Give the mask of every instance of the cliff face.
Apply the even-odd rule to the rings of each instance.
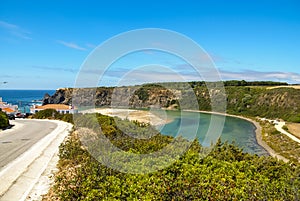
[[[56,90],[55,94],[54,94],[50,96],[49,94],[45,94],[45,95],[43,99],[43,105],[50,104],[63,104],[70,105],[71,103],[71,101],[73,89],[67,88],[61,88]]]
[[[103,87],[92,89],[59,89],[51,96],[46,94],[42,104],[60,103],[65,104],[72,104],[72,95],[76,106],[112,106],[138,108],[159,107],[174,109],[178,108],[189,109],[211,110],[211,103],[210,96],[213,95],[218,106],[218,100],[221,106],[221,100],[226,100],[227,104],[227,112],[234,114],[241,114],[253,116],[259,116],[271,118],[280,118],[295,122],[300,121],[300,90],[289,88],[268,89],[264,87],[230,86],[225,87],[226,93],[217,89],[212,89],[208,90],[205,86],[194,86],[192,92],[187,90],[183,87],[165,89],[167,88],[153,85],[148,86],[126,87],[111,88]],[[196,102],[191,99],[195,93],[198,105],[192,105]]]
[[[51,96],[48,94],[45,95],[43,101],[43,105],[48,104],[66,104],[71,105],[73,100],[73,104],[83,106],[89,106],[93,105],[98,106],[116,106],[125,107],[140,108],[144,108],[152,106],[163,107],[176,106],[177,101],[180,97],[181,93],[179,90],[175,90],[171,91],[166,89],[159,89],[155,88],[151,89],[147,89],[135,87],[124,87],[114,88],[98,87],[100,88],[80,89],[73,89],[69,88],[59,89]]]

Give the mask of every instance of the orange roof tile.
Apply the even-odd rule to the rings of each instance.
[[[13,109],[9,108],[2,108],[2,111],[9,112],[7,113],[11,113],[15,112]]]
[[[37,109],[51,109],[62,110],[66,110],[70,109],[70,106],[69,105],[59,104],[46,104],[48,105],[38,106],[34,107]]]

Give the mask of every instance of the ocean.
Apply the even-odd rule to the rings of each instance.
[[[2,97],[3,101],[6,102],[10,103],[14,105],[18,105],[19,106],[19,110],[24,113],[26,112],[30,112],[30,106],[35,103],[40,103],[37,101],[41,101],[46,93],[50,94],[51,95],[55,93],[55,90],[0,90],[0,97]]]

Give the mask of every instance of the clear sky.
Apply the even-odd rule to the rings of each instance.
[[[135,29],[148,28],[158,28],[169,29],[181,33],[194,40],[210,54],[223,79],[267,80],[284,81],[291,83],[300,83],[300,1],[278,0],[247,0],[225,1],[209,0],[203,1],[199,0],[189,1],[169,0],[133,1],[100,1],[50,0],[46,1],[36,0],[19,1],[11,0],[2,0],[0,8],[0,89],[53,89],[73,86],[82,63],[95,47],[117,34]],[[130,69],[135,63],[126,59],[118,65],[124,70]],[[150,58],[156,62],[164,56],[157,53],[155,57]],[[149,54],[142,55],[134,58],[142,58]],[[119,79],[116,73],[113,78]]]

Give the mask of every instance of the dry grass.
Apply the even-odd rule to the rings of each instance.
[[[292,140],[287,136],[277,131],[273,125],[268,122],[261,123],[261,125],[263,130],[262,133],[262,137],[265,142],[278,154],[296,163],[300,163],[300,144]]]
[[[283,88],[289,88],[300,89],[300,85],[291,85],[289,86],[281,86],[267,87],[267,89]]]
[[[287,123],[286,125],[288,128],[288,132],[289,132],[299,138],[300,138],[300,123]]]

